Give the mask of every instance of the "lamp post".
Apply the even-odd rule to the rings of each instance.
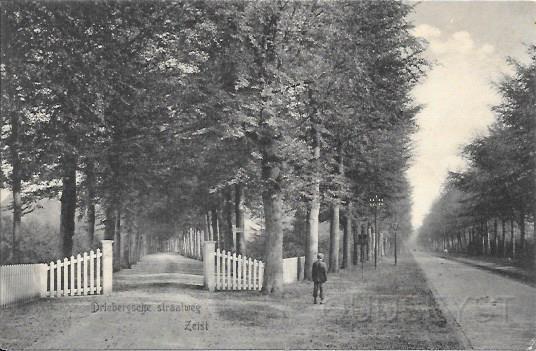
[[[397,265],[397,233],[399,226],[398,222],[395,221],[393,225],[394,233],[394,264]]]
[[[378,249],[377,220],[377,212],[379,207],[383,206],[383,198],[378,197],[376,194],[373,198],[369,198],[369,206],[374,209],[374,266],[376,270],[377,264],[377,253]]]

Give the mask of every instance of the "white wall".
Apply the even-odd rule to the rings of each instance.
[[[283,280],[285,284],[295,282],[299,280],[299,279],[303,279],[304,261],[304,256],[300,256],[302,257],[297,257],[287,258],[283,260]]]

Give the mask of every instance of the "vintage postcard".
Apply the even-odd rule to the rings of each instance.
[[[138,0],[27,1],[1,0],[0,13],[0,350],[374,349],[536,350],[536,1],[460,1],[328,0],[290,1]]]

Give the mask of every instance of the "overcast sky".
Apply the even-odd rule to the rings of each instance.
[[[499,98],[493,86],[510,69],[506,63],[506,57],[510,56],[525,61],[527,57],[525,44],[536,43],[536,2],[520,2],[510,1],[498,2],[476,1],[455,2],[451,1],[428,1],[417,4],[413,18],[415,34],[429,41],[426,56],[436,63],[425,81],[414,90],[416,100],[426,106],[417,117],[419,130],[414,139],[416,155],[408,174],[413,188],[413,206],[412,221],[415,227],[419,226],[434,200],[439,194],[448,170],[460,170],[465,164],[459,155],[461,146],[479,134],[485,133],[488,126],[494,119],[489,107],[499,102]]]

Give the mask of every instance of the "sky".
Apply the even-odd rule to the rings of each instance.
[[[429,44],[425,54],[434,64],[427,77],[413,92],[417,102],[425,106],[417,117],[418,131],[414,137],[415,156],[408,174],[413,190],[412,225],[418,229],[434,200],[438,197],[449,170],[456,171],[463,169],[466,163],[460,155],[461,148],[477,136],[485,134],[494,117],[490,108],[500,102],[494,83],[499,82],[504,75],[512,72],[505,59],[511,57],[527,62],[526,44],[536,43],[536,2],[498,1],[491,2],[483,1],[425,1],[417,4],[411,19],[415,26],[413,34],[427,40]]]

